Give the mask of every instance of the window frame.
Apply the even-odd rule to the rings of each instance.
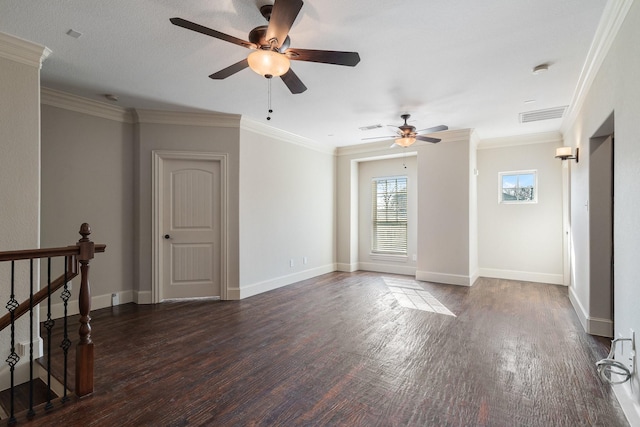
[[[391,176],[373,177],[371,183],[371,231],[370,252],[372,256],[376,257],[395,258],[406,258],[408,255],[408,231],[409,227],[408,208],[409,203],[408,198],[409,177],[406,175],[399,175],[395,176]],[[396,215],[403,210],[403,220],[397,221],[379,221],[378,216],[380,212],[378,208],[378,186],[380,182],[385,181],[404,181],[404,191],[395,191],[392,193],[396,195],[404,193],[404,206],[396,207]],[[397,223],[404,224],[404,236],[396,250],[384,248],[385,244],[380,244],[379,233],[377,232],[381,223],[388,223],[386,224]]]
[[[534,204],[538,203],[538,195],[539,191],[538,178],[538,171],[535,169],[531,169],[527,170],[506,171],[498,173],[498,204]],[[533,175],[533,199],[529,200],[528,199],[518,200],[519,199],[511,200],[504,200],[504,178],[508,176],[520,176],[522,175]]]

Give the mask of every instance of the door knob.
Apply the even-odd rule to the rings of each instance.
[[[166,239],[170,239],[170,235],[169,234],[165,234],[164,237]]]

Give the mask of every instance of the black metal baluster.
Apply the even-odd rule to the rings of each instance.
[[[34,403],[34,387],[33,368],[34,364],[33,351],[33,345],[34,339],[33,335],[34,327],[34,318],[33,313],[34,309],[33,302],[34,278],[33,269],[33,259],[30,259],[30,307],[29,311],[30,315],[30,333],[29,356],[29,368],[30,372],[29,393],[29,409],[27,415],[30,418],[35,416]]]
[[[51,318],[51,259],[49,256],[47,266],[47,287],[48,291],[47,306],[47,319],[44,325],[47,330],[47,386],[48,390],[47,395],[48,399],[44,409],[48,410],[53,407],[52,401],[51,374],[51,347],[52,329],[55,323]]]
[[[15,297],[15,262],[11,260],[11,293],[10,298],[5,307],[10,311],[10,318],[11,326],[10,330],[11,336],[11,347],[10,354],[6,360],[10,367],[10,388],[11,392],[10,397],[10,417],[8,423],[10,425],[17,423],[15,416],[14,397],[15,393],[14,374],[15,366],[18,362],[20,358],[15,351],[15,310],[18,308],[19,304]]]
[[[69,291],[67,282],[68,272],[67,268],[69,259],[66,255],[64,259],[65,264],[64,269],[64,288],[60,296],[63,301],[64,311],[64,330],[63,332],[64,336],[60,346],[63,350],[64,356],[64,377],[63,375],[64,388],[62,401],[63,403],[69,400],[67,393],[68,358],[68,351],[72,344],[68,337],[68,324],[67,320],[68,312],[68,301],[71,296],[71,292]]]

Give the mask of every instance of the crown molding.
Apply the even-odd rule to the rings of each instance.
[[[570,104],[561,127],[563,133],[566,133],[573,125],[584,103],[586,97],[600,68],[610,49],[612,44],[618,33],[634,0],[608,0],[588,53],[579,78]]]
[[[41,104],[47,105],[93,116],[116,121],[126,123],[133,123],[133,117],[131,112],[123,108],[96,101],[50,88],[41,87]]]
[[[40,69],[43,61],[51,54],[51,50],[43,46],[19,38],[5,33],[0,32],[0,57],[31,66],[36,67]]]
[[[546,132],[544,133],[526,134],[513,136],[493,138],[480,140],[477,147],[479,149],[489,149],[510,147],[534,144],[551,143],[563,143],[563,138],[561,132]]]
[[[328,147],[319,145],[316,141],[285,131],[281,130],[246,117],[242,117],[240,125],[241,130],[244,130],[264,136],[276,139],[317,151],[326,154],[335,155],[336,150],[333,146]]]
[[[210,112],[182,112],[158,110],[153,110],[137,109],[134,111],[135,123],[142,123],[165,124],[175,125],[198,126],[229,128],[238,128],[240,124],[240,115],[229,114]]]
[[[390,147],[393,143],[393,139],[388,139],[388,140],[342,147],[338,147],[336,155],[339,156],[355,156],[368,155],[377,152],[383,152],[398,151],[401,147]],[[469,140],[473,131],[472,129],[462,129],[458,130],[451,130],[439,132],[437,133],[437,137],[442,139],[440,144],[448,142],[465,141]],[[424,146],[431,145],[431,143],[422,141],[417,141],[412,145],[404,149],[406,153],[413,152],[419,147]]]

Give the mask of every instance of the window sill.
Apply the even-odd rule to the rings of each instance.
[[[381,254],[379,254],[381,253],[370,253],[370,258],[374,260],[382,261],[401,262],[407,262],[408,260],[408,256],[406,255]]]

